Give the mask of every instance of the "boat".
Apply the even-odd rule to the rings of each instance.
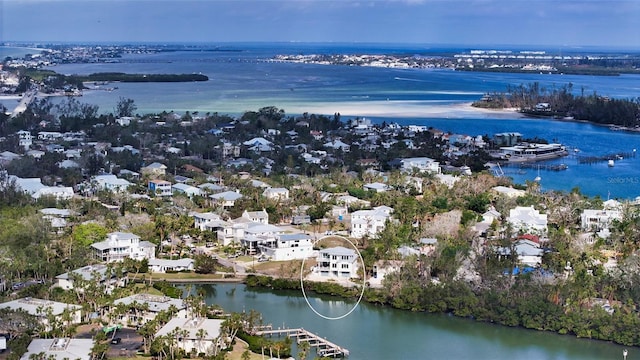
[[[614,167],[615,163],[613,159],[609,159],[611,160],[608,160],[608,166],[610,167]]]
[[[563,144],[555,143],[547,144],[533,143],[523,143],[512,146],[501,147],[499,151],[491,154],[495,157],[510,162],[526,162],[547,160],[567,156],[568,152]]]

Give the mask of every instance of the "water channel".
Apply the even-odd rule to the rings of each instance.
[[[201,286],[204,291],[206,303],[221,305],[227,312],[258,311],[263,315],[264,323],[277,327],[303,328],[348,349],[352,360],[365,359],[518,359],[536,360],[549,359],[557,360],[580,359],[584,360],[621,359],[625,347],[609,343],[517,328],[513,328],[484,323],[442,314],[416,313],[362,303],[348,316],[340,320],[327,320],[318,316],[310,309],[300,291],[276,291],[248,288],[242,284],[206,284],[194,286],[194,290]],[[328,296],[311,296],[308,301],[319,313],[329,317],[337,317],[348,312],[356,302]],[[640,349],[629,347],[627,359],[640,358]]]

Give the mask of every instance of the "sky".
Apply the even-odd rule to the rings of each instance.
[[[0,0],[0,42],[205,42],[210,43],[233,42],[352,42],[483,45],[499,44],[507,45],[592,46],[640,48],[640,0],[372,0],[366,1],[336,0]]]

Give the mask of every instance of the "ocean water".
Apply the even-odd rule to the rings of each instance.
[[[332,115],[339,112],[344,119],[367,116],[377,122],[396,122],[403,125],[414,124],[430,126],[446,131],[471,135],[492,135],[499,132],[516,131],[527,137],[540,137],[579,149],[579,156],[598,156],[619,152],[631,152],[640,145],[640,134],[615,132],[603,127],[580,123],[537,119],[524,119],[513,113],[493,113],[473,111],[465,105],[480,98],[485,92],[504,91],[507,86],[539,82],[541,86],[552,88],[572,83],[575,92],[594,93],[617,98],[635,98],[640,96],[640,75],[600,76],[458,72],[448,69],[396,69],[273,62],[268,60],[277,54],[341,53],[347,54],[392,53],[423,55],[462,50],[398,45],[307,44],[227,44],[221,47],[224,51],[181,51],[124,56],[119,63],[99,64],[69,64],[52,67],[55,71],[66,74],[86,74],[98,72],[157,73],[201,73],[209,76],[210,81],[187,83],[108,84],[119,88],[115,91],[87,90],[80,101],[98,105],[101,112],[113,112],[119,97],[134,99],[140,114],[160,111],[215,113],[237,115],[266,106],[277,106],[290,115],[309,113]],[[542,190],[570,190],[578,186],[584,194],[606,198],[634,198],[640,195],[640,169],[638,158],[627,158],[617,161],[614,167],[608,167],[606,162],[590,165],[578,164],[573,152],[569,157],[554,161],[568,164],[568,171],[558,171],[505,169],[505,173],[521,184],[540,175]]]

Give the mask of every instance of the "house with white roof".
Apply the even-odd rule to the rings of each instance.
[[[512,226],[515,233],[543,235],[547,233],[547,214],[542,214],[532,206],[526,207],[519,206],[511,210],[507,220]]]
[[[119,232],[113,232],[108,234],[106,240],[92,244],[91,246],[94,251],[96,258],[102,261],[108,262],[121,261],[128,257],[135,260],[150,259],[155,258],[155,245],[147,241],[141,241],[139,236],[131,233]]]
[[[162,259],[154,258],[148,260],[149,270],[155,273],[166,273],[167,271],[171,272],[194,271],[194,260],[190,258],[172,259]]]
[[[274,200],[285,200],[289,199],[289,190],[285,188],[268,188],[264,190],[262,195],[269,199]]]
[[[362,200],[356,197],[349,195],[341,195],[343,196],[338,196],[336,199],[336,203],[339,205],[344,205],[348,207],[354,206],[361,207],[368,207],[372,204],[370,202],[366,200]]]
[[[317,264],[314,268],[314,273],[329,278],[353,278],[358,277],[357,273],[360,259],[357,253],[354,249],[350,249],[338,246],[319,250],[317,258]]]
[[[243,229],[243,236],[240,241],[242,245],[246,247],[249,254],[254,254],[258,251],[260,243],[267,241],[271,238],[284,233],[284,229],[274,225],[257,223],[255,222],[248,222]]]
[[[106,175],[98,175],[93,178],[93,182],[95,183],[97,189],[101,189],[108,190],[114,192],[127,192],[128,187],[132,185],[128,180],[118,178],[116,175],[108,174]]]
[[[75,288],[75,283],[77,280],[97,283],[105,289],[105,293],[111,293],[111,291],[117,287],[124,287],[127,283],[127,273],[125,272],[119,275],[105,264],[96,264],[94,265],[88,265],[56,276],[54,285],[60,287],[65,290],[71,290]]]
[[[29,131],[23,130],[21,130],[16,133],[18,136],[19,142],[19,146],[23,147],[27,151],[33,143],[33,137]]]
[[[239,192],[233,191],[227,191],[223,192],[210,195],[209,197],[213,202],[221,205],[224,207],[233,207],[236,201],[243,197]]]
[[[356,211],[351,214],[351,237],[356,238],[361,238],[365,236],[374,236],[385,228],[387,220],[390,219],[390,215],[393,209],[385,206],[381,206],[370,210],[360,210]]]
[[[172,191],[175,192],[184,194],[191,198],[194,196],[202,196],[203,192],[200,188],[186,184],[182,183],[172,184]]]
[[[173,318],[154,335],[156,339],[173,334],[176,329],[185,332],[176,343],[177,347],[188,353],[194,352],[198,354],[202,353],[207,354],[215,353],[214,349],[225,348],[230,340],[222,336],[221,329],[222,324],[225,320],[218,319],[198,318]]]
[[[400,167],[402,171],[409,172],[414,171],[430,173],[437,174],[441,172],[439,163],[433,159],[426,157],[414,157],[412,158],[407,158],[399,159]]]
[[[36,317],[38,321],[44,326],[47,331],[52,330],[46,314],[49,313],[58,319],[62,319],[63,314],[70,314],[70,324],[79,324],[81,321],[81,314],[82,306],[47,300],[28,297],[26,297],[2,303],[0,303],[0,309],[20,310],[20,309]]]
[[[28,346],[26,351],[20,358],[20,360],[44,359],[51,360],[92,360],[92,350],[94,346],[94,339],[64,338],[53,338],[51,339],[33,339]]]
[[[249,211],[245,210],[242,215],[242,217],[254,222],[262,224],[268,224],[269,222],[269,217],[267,212],[263,209],[264,210],[254,211]]]
[[[177,299],[166,296],[146,294],[142,294],[136,294],[121,298],[114,301],[114,306],[126,306],[133,310],[123,314],[120,319],[124,324],[133,324],[142,325],[155,319],[158,314],[163,311],[168,311],[172,306],[176,311],[175,317],[185,319],[187,316],[187,306],[183,299]]]
[[[494,222],[499,222],[501,218],[501,214],[493,207],[488,210],[482,214],[482,220],[474,225],[474,229],[480,234],[485,234]]]
[[[268,237],[258,245],[261,253],[275,261],[285,261],[297,259],[304,259],[312,255],[313,249],[313,242],[311,236],[300,233],[295,234],[278,234],[272,237]]]
[[[43,196],[51,196],[59,200],[64,200],[72,198],[74,194],[72,187],[56,187],[43,185],[40,178],[20,178],[16,176],[10,175],[10,179],[15,180],[16,186],[36,200]]]

